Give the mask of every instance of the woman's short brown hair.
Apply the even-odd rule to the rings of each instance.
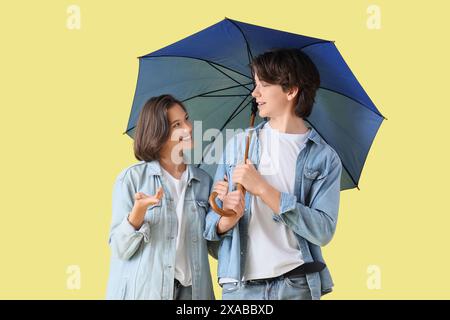
[[[181,106],[184,111],[186,111],[186,109],[182,102],[181,102],[169,94],[162,95],[150,98],[145,104],[140,112],[136,127],[134,139],[134,151],[135,157],[139,160],[148,162],[159,159],[159,153],[164,143],[169,139],[170,129],[167,113],[168,109],[177,104]]]
[[[254,58],[249,66],[256,72],[260,80],[273,84],[281,85],[284,92],[286,92],[293,87],[297,87],[299,90],[295,103],[295,114],[299,117],[304,118],[308,117],[311,113],[315,98],[316,92],[320,85],[320,75],[315,65],[309,57],[299,49],[289,48],[282,48],[268,51]]]

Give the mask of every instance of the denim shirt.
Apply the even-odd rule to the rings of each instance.
[[[336,151],[323,140],[314,128],[305,121],[305,125],[311,129],[303,148],[297,157],[295,175],[294,194],[281,192],[279,214],[274,213],[272,217],[275,223],[282,223],[292,230],[297,240],[305,262],[319,261],[324,262],[320,247],[329,243],[334,234],[338,217],[342,163]],[[251,215],[251,194],[246,191],[245,200],[245,212],[237,225],[222,235],[217,235],[217,226],[220,216],[210,208],[206,218],[206,228],[204,234],[205,239],[220,242],[218,254],[218,277],[237,279],[241,281],[244,273],[247,250],[248,228]],[[245,135],[249,132],[248,128],[244,133],[237,134],[228,142],[220,164],[218,165],[214,181],[222,180],[226,173],[229,183],[229,191],[233,190],[232,174],[236,165],[243,163],[245,143]],[[329,270],[326,268],[320,272],[306,275],[313,299],[320,299],[321,295],[332,291],[333,283]],[[253,129],[249,151],[249,159],[258,167],[260,156],[260,149],[259,132],[266,122],[263,122]],[[217,199],[217,205],[222,206],[221,201]]]
[[[116,180],[113,192],[112,219],[109,242],[112,251],[107,294],[107,299],[173,299],[176,249],[176,239],[178,223],[174,202],[161,171],[161,167],[157,161],[147,162],[142,161],[127,168],[120,173]],[[208,251],[207,242],[203,237],[205,225],[205,217],[209,208],[208,199],[212,185],[212,178],[201,169],[188,165],[188,182],[184,202],[184,208],[183,215],[187,220],[186,240],[188,244],[188,253],[191,258],[192,284],[192,299],[214,299],[214,295],[208,258]],[[148,194],[155,194],[159,187],[163,187],[164,195],[159,203],[149,207],[145,215],[143,224],[138,231],[129,223],[127,218],[134,204],[134,194],[139,191]]]

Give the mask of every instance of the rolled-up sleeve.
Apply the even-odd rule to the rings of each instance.
[[[226,237],[232,237],[233,228],[222,234],[217,234],[217,226],[221,217],[219,214],[217,214],[210,206],[210,208],[206,216],[206,221],[205,225],[204,238],[209,241],[219,241]],[[226,162],[227,156],[233,146],[236,142],[236,137],[233,137],[227,145],[224,152],[222,154],[219,164],[218,164],[211,189],[212,193],[213,186],[219,181],[223,180],[225,175],[228,177],[229,187],[229,191],[232,190],[232,181],[227,168]],[[216,197],[216,204],[222,209],[222,201]]]
[[[221,216],[214,211],[210,206],[209,210],[206,216],[204,238],[209,241],[220,241],[223,237],[232,235],[232,228],[223,234],[218,235],[217,230],[217,226],[221,217]],[[214,180],[214,185],[218,181],[223,180],[224,175],[226,174],[226,164],[220,163],[217,168]],[[223,202],[216,198],[217,205],[221,208]]]
[[[142,226],[137,230],[129,223],[128,218],[134,204],[134,195],[136,191],[135,188],[127,176],[127,171],[120,173],[114,184],[112,199],[112,221],[110,231],[109,242],[112,252],[112,254],[120,259],[126,260],[131,258],[137,250],[142,241],[148,242],[150,238],[150,228],[147,222],[144,222]]]
[[[324,246],[330,242],[335,232],[338,216],[340,197],[340,185],[342,169],[342,164],[339,157],[335,153],[332,158],[331,163],[328,167],[328,173],[325,177],[319,188],[315,193],[310,206],[307,206],[299,202],[296,196],[288,193],[281,192],[279,215],[275,215],[274,219],[281,221],[296,233],[310,242],[320,246]]]

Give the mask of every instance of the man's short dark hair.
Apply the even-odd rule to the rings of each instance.
[[[303,53],[300,49],[282,48],[268,51],[254,58],[250,65],[253,71],[257,74],[259,79],[268,83],[273,84],[281,85],[284,92],[286,92],[293,87],[297,87],[299,90],[295,102],[295,114],[299,117],[304,118],[308,117],[311,113],[315,98],[316,92],[320,85],[320,76],[317,68],[307,54]]]

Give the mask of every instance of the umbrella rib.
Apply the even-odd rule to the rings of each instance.
[[[246,104],[238,111],[233,115],[232,116],[226,124],[228,124],[230,122],[240,114],[248,105],[248,104],[252,102],[252,99]]]
[[[236,85],[220,89],[218,89],[207,92],[197,95],[187,98],[181,101],[184,102],[185,102],[194,98],[201,97],[203,95],[204,95],[217,92],[226,90],[234,88],[241,87],[251,84],[252,83],[246,83],[248,84],[240,85]]]
[[[253,59],[253,55],[250,49],[250,47],[247,39],[244,33],[240,27],[232,20],[227,18],[228,22],[229,21],[239,30],[243,37],[246,44],[247,52],[249,60],[250,63]]]
[[[250,77],[249,76],[225,66],[215,62],[212,62],[212,61],[200,58],[187,56],[179,55],[156,55],[152,56],[148,56],[138,57],[142,59],[147,59],[155,57],[174,57],[191,59],[198,60],[205,62],[214,64],[223,68],[231,71],[245,77],[250,79]]]
[[[319,88],[341,95],[349,99],[354,101],[359,104],[363,106],[367,109],[371,111],[377,115],[383,117],[386,121],[387,119],[381,113],[377,112],[376,112],[368,107],[368,106],[361,102],[347,95],[332,89],[327,88],[320,86]]]
[[[206,147],[209,149],[204,151],[206,152],[203,152],[201,163],[200,163],[196,166],[199,167],[203,161],[204,159],[205,154],[208,152],[210,147],[215,140],[218,135],[219,135],[229,122],[230,122],[241,112],[245,109],[245,107],[253,100],[251,100],[246,104],[245,104],[243,108],[236,113],[236,112],[242,105],[250,94],[249,93],[235,109],[225,122],[223,126],[219,129],[219,132]]]
[[[242,111],[248,104],[248,103],[238,112],[239,109],[245,101],[250,95],[249,93],[235,109],[228,118],[225,122],[223,126],[221,127],[220,131],[222,131],[228,123],[232,121],[234,119],[235,115],[236,113],[236,115]],[[250,101],[251,103],[251,100]]]
[[[343,167],[347,172],[352,181],[358,190],[360,190],[357,183],[353,177],[352,176],[350,172],[347,168],[342,160],[341,159],[341,163]],[[306,121],[317,131],[315,132],[319,132],[311,122],[305,119],[304,120]],[[325,138],[321,135],[320,136],[325,142],[331,146]]]
[[[382,114],[371,109],[366,105],[363,103],[347,95],[332,89],[327,88],[320,86],[320,88],[339,94],[348,98],[362,105],[371,111],[387,120],[387,118],[382,115]],[[325,41],[320,41],[309,44],[304,46],[299,49],[302,50],[307,47],[314,45],[321,44],[334,44],[335,42],[336,41],[332,41],[324,40]]]
[[[252,91],[241,84],[241,83],[232,77],[221,70],[215,66],[210,62],[208,62],[209,65],[227,77],[233,81],[239,84],[249,91]]]
[[[239,87],[245,86],[253,83],[247,83],[243,85],[236,85],[220,89],[213,90],[202,94],[193,96],[186,99],[182,100],[182,102],[185,102],[192,99],[199,97],[203,97],[203,95],[226,90]],[[122,133],[125,134],[135,128],[137,126],[133,126]],[[250,95],[248,94],[247,94],[246,97]],[[210,96],[204,96],[207,97],[212,97]]]
[[[237,28],[242,35],[246,44],[248,60],[249,60],[249,64],[250,66],[253,60],[253,55],[250,49],[250,46],[248,41],[247,38],[242,30],[237,24],[236,22],[230,19],[226,18],[229,21]],[[254,73],[252,68],[249,69],[251,69],[252,77],[252,82],[254,87],[255,87],[254,80]]]
[[[248,96],[248,94],[241,94],[237,95],[200,95],[200,97],[235,97]]]
[[[307,47],[314,45],[320,44],[324,43],[322,44],[329,43],[334,43],[334,41],[325,40],[321,40],[321,41],[314,42],[306,45],[298,49],[302,50]]]

